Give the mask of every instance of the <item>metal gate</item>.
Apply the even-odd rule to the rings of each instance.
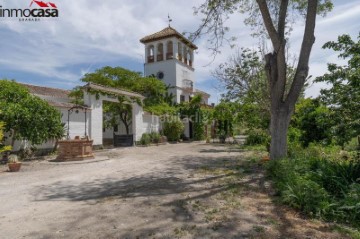
[[[134,143],[133,138],[133,134],[127,135],[120,135],[114,134],[113,141],[114,139],[114,147],[122,147],[133,146]]]

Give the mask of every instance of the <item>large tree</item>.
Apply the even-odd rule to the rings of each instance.
[[[360,53],[360,33],[357,42],[351,39],[350,35],[343,35],[339,36],[337,42],[331,41],[326,43],[323,47],[329,49],[339,52],[339,58],[347,60],[347,64],[341,65],[330,63],[328,65],[328,72],[315,80],[318,82],[325,82],[330,84],[332,88],[321,90],[321,94],[320,98],[329,106],[334,113],[334,120],[336,121],[335,134],[337,143],[343,146],[348,141],[355,136],[360,135]]]
[[[219,65],[212,73],[215,78],[219,80],[221,89],[225,89],[225,91],[222,95],[223,100],[226,101],[237,102],[237,120],[244,126],[250,128],[257,128],[268,129],[268,124],[270,121],[270,95],[262,60],[260,52],[248,49],[241,49],[228,58],[227,61]]]
[[[264,55],[261,50],[253,50],[245,48],[242,48],[229,57],[226,62],[220,64],[212,74],[212,75],[219,80],[221,89],[226,89],[222,96],[225,101],[234,101],[238,102],[238,119],[246,126],[250,128],[256,128],[269,129],[270,115],[271,114],[270,93],[264,65],[265,60]],[[289,92],[291,84],[295,71],[293,64],[288,64],[287,69],[287,82],[285,89],[286,93]]]
[[[205,15],[201,25],[194,35],[196,37],[204,33],[212,35],[210,38],[211,48],[217,52],[226,36],[227,29],[224,25],[225,20],[232,14],[241,12],[247,14],[248,17],[245,22],[257,28],[256,34],[269,37],[272,45],[272,52],[265,55],[265,69],[270,91],[270,103],[271,121],[270,126],[271,138],[270,155],[271,159],[278,159],[286,156],[287,150],[287,133],[291,117],[294,111],[295,104],[300,95],[308,75],[309,69],[309,61],[311,50],[315,40],[314,32],[315,28],[317,14],[326,12],[332,8],[332,4],[330,0],[255,0],[251,1],[245,0],[206,0],[196,11]],[[287,36],[290,33],[292,20],[301,17],[305,19],[303,38],[296,66],[296,71],[293,78],[288,92],[286,91],[287,79],[287,63],[286,58]]]
[[[61,116],[60,112],[45,101],[29,93],[28,89],[14,81],[4,80],[0,80],[0,110],[1,108],[0,117],[0,121],[5,122],[4,131],[6,132],[10,132],[12,137],[12,141],[11,145],[13,146],[15,140],[29,140],[34,146],[45,142],[50,139],[58,139],[64,137],[64,127],[61,121]]]

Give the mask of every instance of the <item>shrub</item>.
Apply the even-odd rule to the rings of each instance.
[[[287,183],[285,189],[282,193],[282,201],[293,207],[301,210],[306,213],[310,215],[321,215],[322,205],[327,205],[329,202],[329,196],[325,189],[323,189],[320,185],[313,181],[300,176],[296,176]]]
[[[359,147],[359,143],[357,137],[352,138],[347,144],[346,144],[344,149],[347,151],[357,151]]]
[[[166,120],[163,125],[163,131],[165,136],[167,136],[167,139],[170,141],[177,141],[181,138],[180,137],[184,130],[184,125],[182,121],[178,118],[172,118]]]
[[[11,146],[5,146],[3,143],[4,134],[3,133],[4,123],[2,122],[0,122],[0,153],[5,152],[11,150]]]
[[[140,140],[140,144],[143,145],[149,145],[151,143],[151,139],[149,134],[145,133],[144,132]]]
[[[283,202],[309,215],[319,217],[324,219],[347,223],[360,227],[360,160],[341,160],[336,147],[330,147],[322,148],[314,145],[310,146],[310,151],[299,153],[291,158],[272,161],[268,164],[267,169],[269,176],[273,179],[275,187]]]
[[[21,160],[32,160],[35,156],[37,148],[35,147],[26,147],[22,149],[20,149],[18,154]]]
[[[160,142],[160,134],[156,132],[152,132],[149,134],[151,142],[156,144]]]
[[[247,137],[245,143],[245,145],[261,145],[259,144],[266,145],[270,140],[270,138],[268,134],[262,130],[254,129],[252,129],[247,132]]]

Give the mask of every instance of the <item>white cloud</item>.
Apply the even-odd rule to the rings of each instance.
[[[193,6],[198,6],[203,0],[190,1],[160,0],[156,1],[110,0],[105,1],[91,0],[64,0],[55,2],[61,15],[58,20],[29,23],[25,23],[14,21],[0,21],[0,29],[3,35],[1,39],[0,51],[2,55],[0,64],[9,71],[28,72],[48,77],[51,81],[73,83],[77,82],[84,73],[94,70],[94,67],[109,62],[134,61],[141,65],[143,61],[144,49],[139,39],[162,29],[167,26],[167,18],[168,12],[173,20],[171,24],[180,32],[187,31],[192,32],[199,26],[201,16],[193,16]],[[360,21],[353,21],[360,13],[360,6],[355,2],[343,3],[325,18],[318,20],[316,33],[317,39],[313,49],[311,65],[311,73],[315,76],[323,73],[330,56],[335,54],[321,50],[321,46],[328,40],[335,40],[337,35],[348,33],[355,35],[360,27]],[[195,65],[198,85],[210,91],[214,95],[213,85],[216,85],[210,74],[220,63],[226,61],[228,57],[234,50],[225,44],[220,53],[212,62],[211,52],[207,50],[206,36],[196,42],[199,48],[198,52],[195,56]],[[252,47],[257,45],[257,40],[250,36],[251,30],[244,25],[242,16],[236,13],[227,21],[230,31],[228,35],[237,37],[237,47]],[[299,46],[302,33],[302,26],[297,26],[291,39],[291,44],[295,51]],[[16,8],[27,7],[29,3],[23,0],[4,1],[3,7]],[[317,90],[311,90],[310,95]],[[82,66],[74,69],[76,65]]]

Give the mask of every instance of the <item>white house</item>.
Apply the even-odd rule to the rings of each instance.
[[[158,32],[144,37],[139,41],[145,45],[145,52],[146,60],[144,68],[146,76],[154,75],[172,88],[168,90],[174,95],[174,102],[178,103],[190,101],[193,96],[201,93],[203,101],[202,103],[207,105],[210,95],[202,91],[195,88],[194,52],[198,47],[170,26]],[[68,137],[73,138],[76,136],[88,136],[92,139],[95,146],[99,146],[112,141],[114,134],[125,134],[125,126],[121,123],[113,128],[109,129],[103,128],[103,101],[117,101],[117,95],[121,95],[129,98],[134,97],[144,99],[142,95],[132,92],[103,86],[91,83],[89,83],[83,87],[85,107],[81,109],[73,108],[77,105],[72,104],[69,95],[70,91],[66,90],[26,84],[21,84],[29,89],[31,93],[45,100],[60,111],[62,116],[62,121],[68,129]],[[130,132],[133,136],[134,141],[139,141],[143,133],[158,132],[161,126],[158,117],[143,111],[142,107],[136,103],[132,103],[132,120]],[[192,134],[192,122],[185,122],[185,135],[190,138]],[[93,94],[89,94],[89,89],[101,90],[103,92],[108,93],[97,97]],[[40,148],[52,148],[56,142],[51,141],[36,147]],[[17,150],[27,142],[17,141],[13,150]]]
[[[93,141],[94,147],[103,145],[104,139],[113,139],[113,130],[109,135],[109,131],[103,129],[103,102],[108,101],[117,102],[117,98],[113,95],[122,95],[128,97],[136,97],[140,99],[145,99],[142,95],[132,92],[103,86],[91,83],[83,86],[85,107],[79,108],[73,108],[77,106],[72,103],[69,97],[70,91],[61,89],[19,83],[29,89],[30,93],[45,100],[51,105],[60,111],[61,115],[61,120],[66,126],[69,138],[73,139],[76,135],[82,137],[88,135]],[[131,133],[135,141],[139,141],[143,133],[158,132],[159,130],[159,121],[158,117],[149,114],[143,111],[142,107],[136,103],[132,103],[132,116]],[[55,141],[50,141],[41,145],[35,146],[40,149],[51,149],[55,146]],[[15,141],[14,150],[16,151],[25,146],[29,142],[23,141]],[[88,89],[100,90],[108,94],[100,95],[98,98],[95,94],[88,93]],[[8,138],[6,144],[11,143],[11,138]],[[123,126],[119,125],[119,129]]]

